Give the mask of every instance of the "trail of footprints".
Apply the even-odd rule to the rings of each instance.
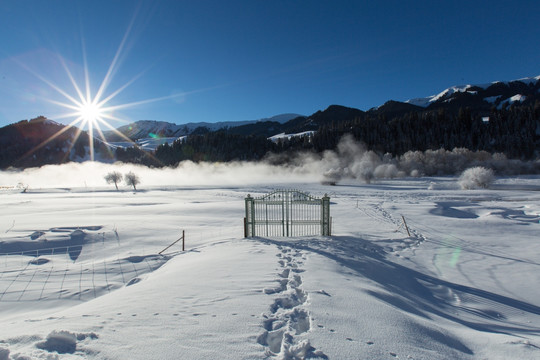
[[[303,359],[307,357],[327,359],[325,355],[311,346],[307,339],[300,340],[296,337],[309,331],[311,327],[311,320],[309,312],[305,308],[308,296],[302,288],[302,278],[300,274],[305,271],[300,268],[306,258],[305,254],[301,251],[281,246],[277,246],[280,250],[278,263],[281,269],[276,280],[278,286],[264,289],[265,294],[277,296],[271,305],[268,313],[263,315],[263,333],[257,337],[257,342],[266,347],[266,354],[268,358]]]

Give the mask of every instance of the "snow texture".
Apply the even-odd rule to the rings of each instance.
[[[54,180],[38,177],[24,192],[16,186],[22,173],[0,173],[0,360],[31,359],[284,359],[540,359],[540,241],[540,176],[496,178],[488,189],[460,190],[457,177],[376,178],[369,184],[350,179],[332,187],[320,184],[311,174],[273,177],[249,164],[220,168],[212,182],[201,182],[198,173],[209,174],[193,165],[181,181],[159,170],[137,170],[142,180],[139,191],[117,191],[104,183],[101,169],[87,163],[88,171],[77,168],[82,179],[71,178],[69,165],[51,167],[49,173],[82,186],[45,186]],[[332,237],[243,238],[244,197],[263,195],[276,188],[298,188],[317,197],[327,194],[331,197]],[[184,229],[186,250],[182,252],[180,242],[159,254],[179,237]],[[93,173],[101,186],[83,186]],[[253,174],[251,182],[244,182],[243,171]],[[393,168],[383,169],[392,176]]]

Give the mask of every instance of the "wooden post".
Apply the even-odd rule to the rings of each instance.
[[[182,237],[178,239],[164,249],[159,252],[160,255],[165,251],[171,247],[179,241],[182,240],[182,251],[185,251],[185,230],[183,230],[182,233]]]
[[[407,231],[409,237],[411,237],[411,235],[408,227],[405,220],[404,216],[402,215],[403,224],[404,224]]]

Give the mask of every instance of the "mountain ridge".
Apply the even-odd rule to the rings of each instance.
[[[476,85],[453,86],[429,97],[403,102],[390,100],[379,106],[366,111],[340,105],[331,105],[308,116],[289,113],[252,121],[176,124],[153,120],[143,120],[118,128],[122,137],[109,130],[105,141],[95,138],[93,142],[94,156],[90,155],[91,149],[86,131],[63,125],[42,116],[29,120],[25,120],[0,128],[0,168],[18,167],[22,168],[74,161],[83,161],[93,158],[103,161],[146,161],[160,150],[169,163],[185,160],[219,161],[261,159],[265,152],[286,152],[304,150],[320,152],[337,146],[339,136],[350,133],[376,151],[402,154],[407,151],[459,147],[496,152],[508,152],[509,156],[529,158],[540,155],[540,76],[518,80]],[[115,145],[108,142],[122,142]],[[177,150],[172,150],[173,142]]]
[[[444,101],[448,103],[456,99],[459,99],[469,95],[481,98],[485,103],[490,104],[501,105],[513,97],[518,95],[527,96],[518,92],[524,92],[528,94],[532,92],[538,93],[539,87],[540,76],[529,77],[508,81],[496,81],[486,84],[478,84],[456,85],[445,89],[437,94],[421,98],[416,98],[410,99],[404,102],[413,105],[428,109],[434,106],[440,106]],[[492,101],[486,99],[498,97]]]
[[[205,122],[192,122],[180,125],[168,122],[153,120],[139,120],[133,123],[119,127],[115,131],[111,130],[103,132],[106,140],[110,142],[121,141],[125,141],[125,138],[117,133],[118,132],[133,141],[143,138],[158,136],[161,137],[179,137],[189,135],[195,132],[215,131],[226,128],[235,127],[256,123],[270,121],[280,123],[286,122],[302,115],[291,113],[285,113],[266,118],[255,120],[230,121],[213,123]]]
[[[234,134],[243,135],[254,135],[270,137],[282,133],[289,134],[314,131],[319,127],[327,125],[333,121],[353,120],[366,114],[391,118],[407,113],[429,111],[441,109],[457,114],[460,108],[473,108],[475,114],[482,116],[487,116],[493,106],[499,109],[515,102],[523,103],[532,102],[540,97],[540,75],[509,81],[495,81],[491,83],[483,84],[456,85],[445,89],[437,94],[422,98],[415,98],[404,101],[390,100],[379,106],[365,111],[351,107],[339,105],[331,105],[308,116],[291,113],[282,114],[257,120],[252,120],[210,123],[206,122],[189,123],[178,125],[173,123],[150,120],[142,120],[117,128],[117,130],[133,141],[150,137],[179,137],[194,134],[199,134],[226,129]],[[113,131],[104,131],[107,141],[125,141]]]

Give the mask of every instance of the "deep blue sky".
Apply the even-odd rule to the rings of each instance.
[[[257,119],[290,112],[308,115],[334,103],[366,110],[390,99],[404,101],[411,98],[428,96],[454,85],[483,83],[540,75],[540,1],[316,1],[267,0],[225,1],[115,1],[3,0],[0,4],[0,126],[41,115],[57,120],[66,110],[45,100],[69,102],[51,84],[72,95],[76,94],[59,59],[63,60],[84,89],[84,60],[86,56],[92,92],[95,94],[125,37],[112,79],[104,94],[109,95],[130,81],[137,78],[108,104],[115,105],[165,97],[176,94],[185,94],[116,111],[114,115],[128,121],[151,119],[176,123],[229,121]],[[114,121],[114,127],[124,124]]]

